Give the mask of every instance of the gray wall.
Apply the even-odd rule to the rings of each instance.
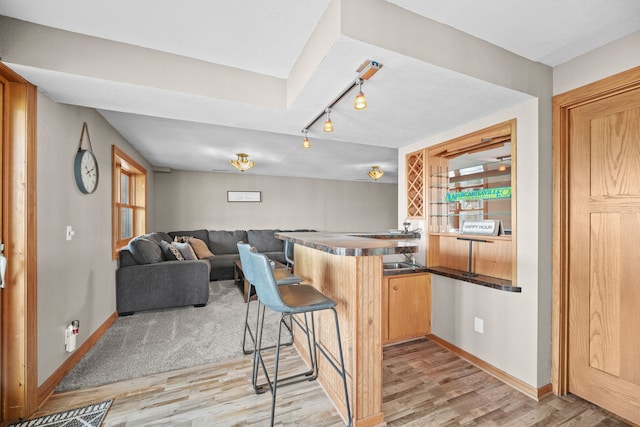
[[[116,261],[111,259],[111,147],[114,143],[150,171],[150,166],[95,110],[59,104],[38,93],[37,160],[38,164],[37,179],[38,309],[38,385],[42,384],[69,356],[64,347],[65,328],[73,320],[80,320],[80,331],[77,341],[79,347],[115,310],[115,277]],[[93,149],[99,163],[99,184],[95,193],[85,196],[76,188],[73,172],[74,157],[77,152],[82,125],[86,121],[88,125]],[[71,242],[65,239],[65,229],[69,224],[76,233]],[[149,173],[148,187],[150,202],[153,203],[153,173]],[[153,210],[149,216],[149,224],[153,224]]]
[[[177,171],[169,173],[155,173],[155,198],[156,226],[158,231],[201,228],[221,230],[275,228],[286,229],[309,228],[328,231],[375,231],[397,228],[397,185],[378,182],[359,182],[263,176],[237,172],[232,174]],[[261,191],[262,202],[227,202],[227,191]]]
[[[516,180],[517,208],[517,285],[522,287],[522,293],[501,291],[432,274],[432,333],[534,387],[539,387],[550,382],[551,328],[549,306],[551,299],[551,279],[541,272],[540,266],[550,271],[551,244],[541,239],[551,225],[551,211],[540,217],[541,193],[545,197],[550,196],[549,190],[540,186],[540,174],[551,173],[550,159],[542,159],[539,154],[541,141],[551,142],[539,135],[539,103],[534,99],[525,103],[499,112],[427,139],[400,150],[401,169],[404,169],[404,153],[437,144],[513,118],[517,119],[517,175]],[[484,320],[484,334],[474,333],[474,316]]]
[[[517,268],[518,285],[522,287],[522,293],[507,293],[439,276],[432,277],[433,306],[432,325],[433,333],[535,388],[543,386],[551,381],[551,235],[552,223],[551,200],[551,131],[549,79],[539,80],[541,90],[538,99],[507,109],[403,148],[399,150],[399,170],[405,169],[404,157],[406,153],[430,146],[515,117],[517,121]],[[640,52],[637,48],[640,37],[640,31],[553,68],[553,94],[558,94],[640,65]],[[403,196],[406,186],[404,177],[399,175],[399,217],[406,213],[406,203]],[[484,335],[473,331],[475,316],[484,319]]]
[[[640,31],[631,34],[565,63],[555,67],[553,71],[553,94],[557,95],[587,84],[603,79],[607,77],[635,67],[640,66]]]
[[[270,177],[245,174],[228,174],[175,171],[169,174],[152,172],[152,166],[94,110],[57,103],[38,93],[38,196],[38,382],[39,386],[58,369],[70,355],[64,348],[65,327],[73,320],[80,320],[79,347],[115,310],[115,271],[118,262],[111,257],[111,146],[116,145],[148,170],[148,231],[201,228],[218,229],[269,228],[310,228],[341,231],[383,230],[397,227],[397,186],[392,184]],[[91,195],[81,194],[74,183],[73,162],[78,146],[82,124],[87,121],[93,149],[99,162],[100,174],[98,189]],[[262,192],[262,203],[226,203],[226,190],[254,190]],[[65,229],[69,224],[76,233],[71,241],[65,240]]]

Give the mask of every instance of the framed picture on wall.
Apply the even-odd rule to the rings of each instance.
[[[227,191],[227,202],[261,202],[261,191]]]

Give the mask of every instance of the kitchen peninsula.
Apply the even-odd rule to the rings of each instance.
[[[414,253],[418,251],[417,244],[401,241],[414,238],[414,234],[397,234],[390,238],[388,233],[332,233],[318,232],[298,233],[280,232],[275,237],[294,243],[295,274],[324,294],[336,301],[341,333],[354,426],[372,426],[384,423],[384,415],[382,411],[382,301],[383,255]],[[346,414],[341,379],[324,358],[319,358],[319,381],[344,418]],[[329,314],[319,313],[316,323],[318,341],[338,362],[338,352],[333,321]],[[296,341],[296,347],[301,355],[306,356],[301,342]]]

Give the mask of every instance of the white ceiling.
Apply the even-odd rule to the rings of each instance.
[[[80,34],[123,43],[121,52],[134,45],[169,54],[152,56],[158,61],[154,73],[140,78],[136,64],[119,61],[117,73],[91,73],[74,63],[109,64],[110,55],[118,62],[117,55],[110,51],[70,51],[58,56],[65,64],[55,64],[55,60],[41,61],[16,53],[25,43],[15,39],[9,47],[0,39],[3,60],[57,102],[95,108],[155,166],[175,169],[237,173],[227,162],[243,151],[258,164],[246,174],[313,177],[348,180],[367,180],[366,171],[376,164],[387,173],[379,182],[397,182],[397,148],[529,99],[530,95],[490,83],[340,34],[332,40],[303,83],[291,86],[295,69],[311,62],[305,53],[315,47],[314,31],[319,31],[336,0],[280,0],[267,2],[254,0],[177,2],[169,0],[108,1],[88,0],[0,0],[0,15],[70,32],[65,34],[71,44]],[[634,0],[456,0],[386,0],[391,3],[484,40],[530,60],[555,66],[640,29],[640,1]],[[317,123],[309,132],[312,149],[301,148],[302,128],[357,76],[356,69],[366,58],[382,62],[383,68],[363,86],[369,105],[365,111],[354,111],[351,94],[337,104],[331,114],[336,130],[331,134],[324,134]],[[202,67],[222,64],[227,75],[260,77],[265,83],[255,89],[237,88],[256,97],[225,98],[196,78]],[[271,94],[271,86],[282,88],[283,98]],[[175,74],[184,84],[178,87],[169,80]],[[380,6],[380,0],[366,4]]]

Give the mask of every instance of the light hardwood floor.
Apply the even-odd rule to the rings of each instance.
[[[384,412],[389,426],[411,425],[416,426],[473,426],[488,425],[517,426],[627,426],[623,421],[599,408],[573,396],[558,397],[554,396],[536,402],[429,340],[419,340],[387,347],[384,351]],[[241,358],[88,389],[53,394],[37,415],[55,412],[110,398],[115,399],[103,426],[227,426],[268,425],[270,410],[270,394],[255,395],[251,386],[251,355]],[[317,382],[306,382],[279,388],[276,411],[276,425],[340,426],[344,424]],[[303,366],[292,348],[283,349],[281,365],[285,370],[292,371]]]

